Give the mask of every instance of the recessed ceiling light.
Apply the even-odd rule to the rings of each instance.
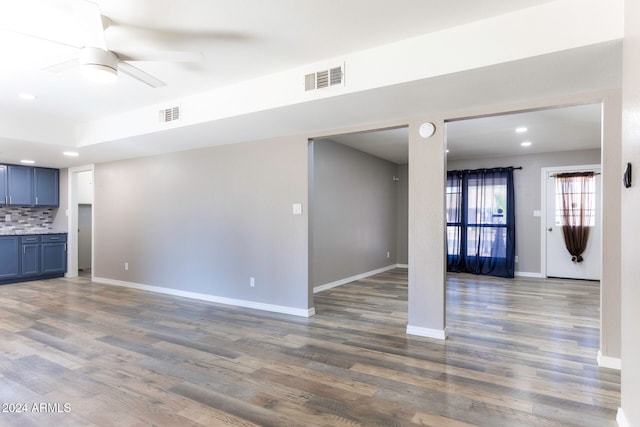
[[[36,162],[33,160],[24,159],[20,161],[21,163],[26,164],[33,164]]]
[[[19,97],[24,100],[29,100],[27,101],[35,100],[36,98],[36,96],[32,94],[23,92],[21,93],[19,93],[18,96]]]
[[[528,128],[526,127],[519,127],[514,130],[518,133],[523,133],[527,132]]]
[[[526,147],[530,146],[533,144],[529,141],[524,141],[526,142],[522,142],[521,145],[521,146]]]
[[[79,153],[70,151],[66,151],[62,153],[66,156],[72,157],[76,157],[80,154]]]

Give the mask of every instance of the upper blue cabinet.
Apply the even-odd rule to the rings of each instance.
[[[59,172],[57,169],[39,168],[34,168],[34,197],[33,202],[34,206],[59,206]]]
[[[34,167],[15,165],[0,165],[0,205],[21,206],[36,206],[57,207],[59,204],[59,170],[55,169]]]
[[[29,206],[33,205],[33,167],[20,166],[12,165],[8,165],[8,188],[8,197],[9,205],[16,206]]]
[[[5,165],[0,165],[0,205],[4,205],[8,204],[7,183],[7,166]]]

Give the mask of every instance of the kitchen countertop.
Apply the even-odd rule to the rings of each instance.
[[[57,234],[67,234],[67,231],[53,230],[47,229],[45,230],[0,230],[0,236],[13,236],[34,235]]]

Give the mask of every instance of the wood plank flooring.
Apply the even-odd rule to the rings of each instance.
[[[613,426],[619,402],[619,372],[597,367],[599,288],[598,282],[521,279],[507,280],[453,274],[448,280],[448,340],[444,342],[406,335],[407,270],[398,269],[314,295],[317,315],[309,319],[245,309],[92,283],[86,278],[61,279],[0,286],[0,426],[424,426],[443,427],[496,426]]]

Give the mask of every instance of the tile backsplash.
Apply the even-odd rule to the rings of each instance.
[[[53,230],[53,221],[57,208],[20,207],[0,207],[0,232],[4,233],[13,232],[26,232],[31,231],[35,232],[40,231]]]

